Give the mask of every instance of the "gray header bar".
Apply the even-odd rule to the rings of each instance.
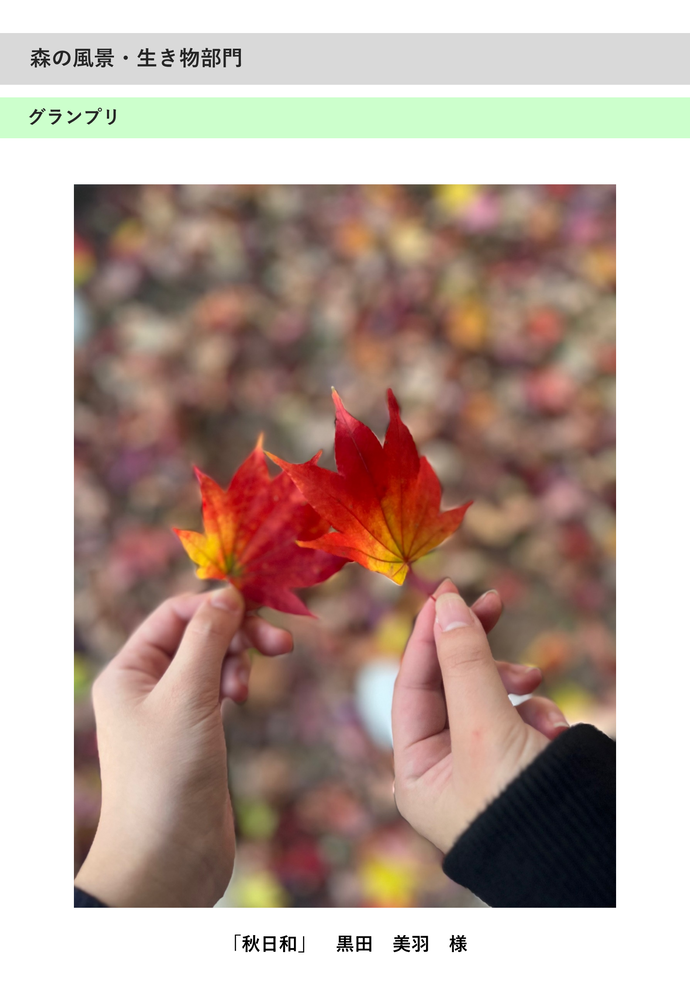
[[[347,85],[538,84],[690,84],[690,34],[236,34],[113,34],[4,34],[0,36],[0,84],[94,85],[103,84]]]

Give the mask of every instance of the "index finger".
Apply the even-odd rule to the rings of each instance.
[[[188,622],[206,597],[205,593],[194,594],[190,593],[167,599],[150,614],[130,637],[108,667],[110,674],[123,672],[139,677],[135,684],[153,685],[160,679],[167,669],[179,645]]]
[[[441,672],[437,656],[434,635],[435,601],[431,596],[425,603],[417,617],[412,633],[404,652],[394,689],[392,708],[393,751],[401,752],[414,744],[442,731],[446,724],[446,708],[443,692]]]

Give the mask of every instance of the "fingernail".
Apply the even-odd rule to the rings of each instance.
[[[248,685],[250,671],[247,667],[241,666],[237,673],[237,680],[240,685],[244,686]]]
[[[456,628],[470,626],[473,622],[470,610],[462,598],[454,593],[443,593],[436,599],[436,621],[443,632],[448,631]]]
[[[494,596],[498,596],[498,589],[487,589],[486,592],[483,592],[477,601],[478,603],[480,599],[484,599],[488,596],[490,596],[493,592]]]
[[[242,601],[240,594],[234,587],[230,586],[213,591],[210,595],[210,602],[212,606],[230,612],[236,613],[241,609]]]
[[[432,598],[437,599],[443,588],[446,587],[445,591],[458,592],[454,585],[451,579],[447,577],[445,577],[432,594]]]
[[[554,730],[560,728],[565,729],[570,728],[570,724],[561,716],[556,719],[551,721],[551,725]]]
[[[521,664],[517,664],[514,666],[520,673],[528,673],[539,669],[534,666],[527,665]]]

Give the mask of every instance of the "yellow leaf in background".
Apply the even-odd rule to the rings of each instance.
[[[384,654],[402,655],[412,628],[412,620],[405,614],[393,612],[382,619],[378,625],[375,638],[377,647]]]
[[[75,700],[84,697],[88,692],[91,682],[91,676],[88,663],[82,654],[75,652],[74,659],[74,688]]]
[[[489,323],[489,311],[485,304],[478,298],[467,298],[458,305],[452,306],[446,318],[446,334],[450,342],[459,348],[467,349],[473,352],[482,349],[487,339]]]
[[[136,256],[142,249],[146,240],[146,231],[142,222],[134,218],[127,218],[116,229],[111,238],[110,246],[113,253],[119,256]]]
[[[235,803],[234,809],[240,830],[244,837],[262,840],[269,839],[275,831],[279,820],[276,811],[267,803],[263,801],[240,801]]]
[[[232,898],[234,906],[245,907],[269,907],[274,908],[287,906],[287,895],[278,880],[268,871],[261,871],[238,877],[231,886],[233,891]]]
[[[575,682],[568,682],[549,690],[549,696],[560,708],[569,723],[573,724],[584,721],[591,721],[593,709],[596,705],[596,698]]]
[[[480,187],[476,185],[460,185],[441,185],[436,187],[435,191],[437,201],[443,210],[451,214],[455,214],[462,213],[471,203],[475,198]]]
[[[96,258],[90,244],[75,234],[74,241],[74,280],[75,286],[79,287],[88,281],[96,268]]]
[[[413,866],[409,862],[383,857],[365,859],[360,868],[359,873],[364,897],[370,906],[389,907],[407,907],[413,905],[416,882]]]
[[[397,224],[393,229],[390,238],[390,245],[396,257],[404,263],[411,264],[419,263],[427,257],[430,249],[430,238],[422,226],[413,222],[405,221]]]
[[[614,247],[610,245],[600,245],[592,248],[586,253],[583,259],[583,271],[586,277],[598,288],[612,287],[615,282],[616,276],[616,256]]]

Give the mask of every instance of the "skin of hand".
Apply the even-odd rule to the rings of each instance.
[[[227,754],[220,706],[225,698],[240,704],[247,700],[250,667],[249,646],[271,657],[292,650],[292,636],[255,615],[246,615],[242,595],[231,585],[211,593],[182,595],[167,600],[145,620],[94,683],[93,696],[102,783],[101,815],[93,845],[74,883],[110,907],[211,907],[223,896],[232,875],[235,853],[234,821],[228,787]]]
[[[392,717],[395,775],[394,789],[397,808],[412,827],[446,854],[475,818],[569,725],[554,702],[544,697],[533,697],[514,707],[507,694],[528,695],[542,682],[540,669],[494,661],[486,634],[499,619],[503,607],[498,593],[490,589],[470,609],[450,580],[444,580],[420,611],[403,657],[394,691]]]

